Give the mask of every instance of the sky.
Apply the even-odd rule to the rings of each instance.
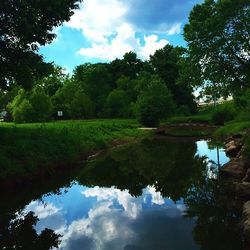
[[[45,61],[52,62],[65,68],[67,72],[72,72],[75,66],[85,63],[108,62],[118,58],[122,58],[125,53],[131,51],[136,52],[139,58],[146,61],[152,53],[168,44],[176,46],[186,46],[183,36],[183,28],[188,19],[189,13],[195,4],[203,2],[203,0],[84,0],[80,5],[79,9],[75,11],[70,20],[52,31],[57,34],[57,38],[50,44],[41,47],[39,51],[44,57]]]

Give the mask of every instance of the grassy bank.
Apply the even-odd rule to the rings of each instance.
[[[25,124],[16,125],[12,123],[0,123],[0,136],[1,140],[0,149],[0,181],[33,176],[40,173],[55,172],[55,166],[69,166],[85,157],[95,150],[102,149],[109,146],[112,141],[116,139],[129,140],[132,138],[137,138],[145,135],[145,131],[136,129],[139,125],[135,120],[89,120],[87,121],[64,121],[47,123]]]
[[[233,135],[238,134],[243,134],[246,129],[250,128],[250,121],[233,121],[226,124],[222,127],[216,130],[214,134],[215,137],[224,137]]]

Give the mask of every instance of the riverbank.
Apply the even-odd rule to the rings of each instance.
[[[38,177],[55,174],[58,171],[67,170],[77,163],[82,161],[99,150],[114,146],[118,143],[130,141],[145,136],[147,132],[137,129],[140,125],[134,120],[117,120],[98,120],[76,121],[66,121],[46,123],[26,124],[17,125],[12,123],[0,123],[0,135],[1,139],[0,150],[0,180],[1,186],[29,182]]]
[[[250,138],[249,130],[244,130],[237,134],[232,135],[225,140],[225,148],[226,154],[230,157],[230,161],[226,164],[220,168],[219,174],[221,181],[225,181],[228,183],[227,187],[227,191],[230,195],[233,194],[236,202],[241,202],[242,206],[242,220],[239,226],[241,227],[245,241],[246,241],[245,245],[249,247],[250,245],[250,156],[249,152]]]

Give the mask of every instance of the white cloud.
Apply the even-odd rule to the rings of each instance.
[[[116,33],[117,28],[121,26],[123,22],[122,18],[126,11],[126,6],[117,0],[85,0],[81,5],[80,9],[75,11],[75,14],[73,15],[68,23],[66,23],[66,26],[78,29],[82,31],[83,35],[87,38],[92,42],[102,43],[107,41],[107,37]]]
[[[123,208],[126,215],[127,216],[135,219],[138,215],[141,210],[141,204],[137,199],[133,197],[129,194],[128,190],[122,191],[118,189],[114,188],[108,188],[94,187],[96,188],[89,189],[81,193],[87,197],[96,197],[98,201],[114,201],[116,200]]]
[[[155,187],[151,186],[149,186],[146,188],[146,192],[151,195],[152,199],[152,203],[159,205],[163,205],[165,203],[164,199],[161,194],[161,193],[156,191]]]
[[[69,22],[64,25],[69,27],[81,30],[83,36],[89,40],[92,46],[88,47],[82,48],[76,54],[89,58],[93,58],[112,61],[117,58],[121,58],[127,52],[132,51],[136,52],[141,59],[146,59],[158,49],[163,47],[169,42],[165,39],[160,40],[157,34],[144,37],[144,45],[141,45],[140,41],[136,37],[136,32],[138,32],[133,24],[128,22],[125,18],[125,14],[129,10],[125,3],[118,0],[85,0],[80,9],[76,11]],[[162,32],[166,34],[173,34],[179,31],[180,27],[175,26],[168,31]]]
[[[145,44],[144,46],[140,46],[137,51],[139,57],[143,59],[149,59],[149,56],[154,54],[156,50],[157,50],[162,48],[170,42],[166,41],[168,40],[162,39],[158,41],[158,36],[156,35],[151,35],[149,36],[145,36],[144,38]]]
[[[37,201],[33,201],[28,205],[27,205],[24,211],[25,212],[33,211],[34,213],[38,218],[39,219],[43,219],[53,215],[59,212],[61,210],[53,205],[54,204],[48,203],[40,203]]]
[[[158,41],[158,36],[156,35],[144,36],[144,40],[145,44],[141,46],[139,39],[135,38],[135,32],[130,24],[122,24],[117,30],[117,34],[115,38],[113,38],[111,42],[107,41],[99,44],[94,42],[90,48],[83,48],[78,51],[77,54],[91,58],[98,58],[104,60],[113,60],[117,58],[122,58],[125,53],[132,51],[136,52],[141,59],[145,60],[149,59],[149,56],[155,53],[155,51],[159,49],[164,47],[165,45],[169,43],[166,39],[162,39]]]
[[[112,242],[113,248],[111,249],[123,249],[127,242],[131,241],[134,236],[134,232],[129,228],[129,224],[126,217],[124,213],[120,213],[119,209],[112,208],[113,202],[109,201],[103,201],[88,212],[88,217],[77,220],[72,222],[68,227],[63,234],[62,240],[59,248],[64,250],[75,249],[79,249],[80,245],[84,245],[80,243],[84,242],[92,245],[91,249],[104,249],[104,247],[108,242]],[[105,197],[109,197],[109,194],[102,194],[101,196]],[[76,247],[72,247],[73,244]]]
[[[176,24],[170,28],[167,32],[168,35],[180,34],[181,30],[181,23],[178,23]]]

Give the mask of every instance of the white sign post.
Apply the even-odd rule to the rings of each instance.
[[[60,118],[62,118],[63,114],[63,111],[57,111],[57,116]]]

